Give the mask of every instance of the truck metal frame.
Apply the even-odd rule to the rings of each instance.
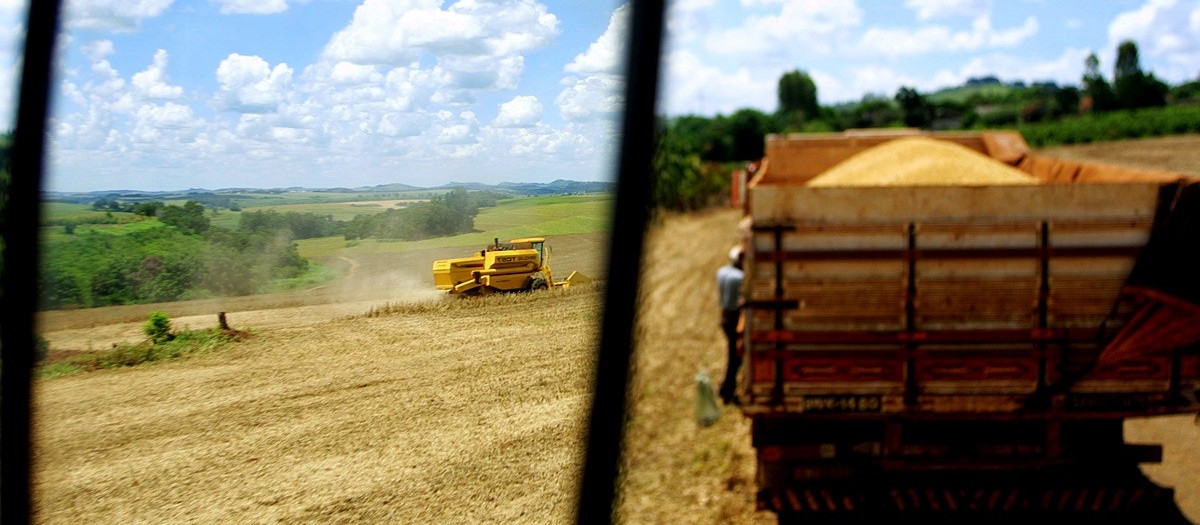
[[[1125,444],[1121,431],[1124,418],[1196,411],[1200,376],[1199,340],[1200,308],[1186,298],[1188,290],[1166,289],[1146,246],[1174,242],[1161,234],[1191,184],[1176,174],[1067,163],[1036,156],[1014,133],[934,134],[1022,168],[1048,183],[1031,186],[817,188],[803,183],[849,155],[904,134],[768,137],[767,158],[747,186],[744,364],[739,393],[744,413],[752,419],[759,466],[759,506],[779,511],[783,522],[796,515],[841,517],[900,512],[922,522],[970,513],[975,521],[994,511],[1041,517],[1086,512],[1093,519],[1120,519],[1124,512],[1170,512],[1171,490],[1149,484],[1138,472],[1137,463],[1160,461],[1159,446]],[[1131,274],[1158,276],[1138,284]]]

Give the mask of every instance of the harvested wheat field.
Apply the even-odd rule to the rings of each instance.
[[[574,290],[400,306],[371,317],[354,317],[261,331],[249,340],[183,361],[85,374],[38,382],[36,392],[36,521],[40,523],[233,523],[562,523],[572,516],[583,441],[601,293],[596,287]]]
[[[1064,159],[1097,161],[1129,167],[1165,170],[1200,176],[1200,135],[1192,134],[1080,145],[1052,147],[1040,151],[1044,154]]]

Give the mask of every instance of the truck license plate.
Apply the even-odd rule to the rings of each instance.
[[[805,396],[801,398],[802,412],[882,412],[882,400],[880,395],[819,395],[817,396]]]

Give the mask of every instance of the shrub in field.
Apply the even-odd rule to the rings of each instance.
[[[154,344],[158,344],[167,342],[173,339],[169,317],[164,312],[158,311],[151,313],[148,320],[142,329]]]
[[[108,350],[86,353],[64,361],[48,365],[38,370],[38,376],[44,378],[58,377],[86,371],[137,366],[142,364],[181,358],[188,355],[207,352],[233,341],[239,340],[246,334],[236,331],[227,331],[215,328],[206,330],[184,331],[177,333],[168,341],[156,343],[150,341],[134,344],[117,344]]]

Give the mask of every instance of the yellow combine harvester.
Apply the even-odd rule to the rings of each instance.
[[[532,291],[551,288],[566,288],[573,284],[591,282],[590,278],[573,271],[565,281],[554,282],[549,262],[549,254],[543,237],[532,237],[513,240],[507,243],[500,243],[498,239],[473,256],[435,261],[433,265],[434,284],[439,289],[455,295],[485,295],[497,292]]]

